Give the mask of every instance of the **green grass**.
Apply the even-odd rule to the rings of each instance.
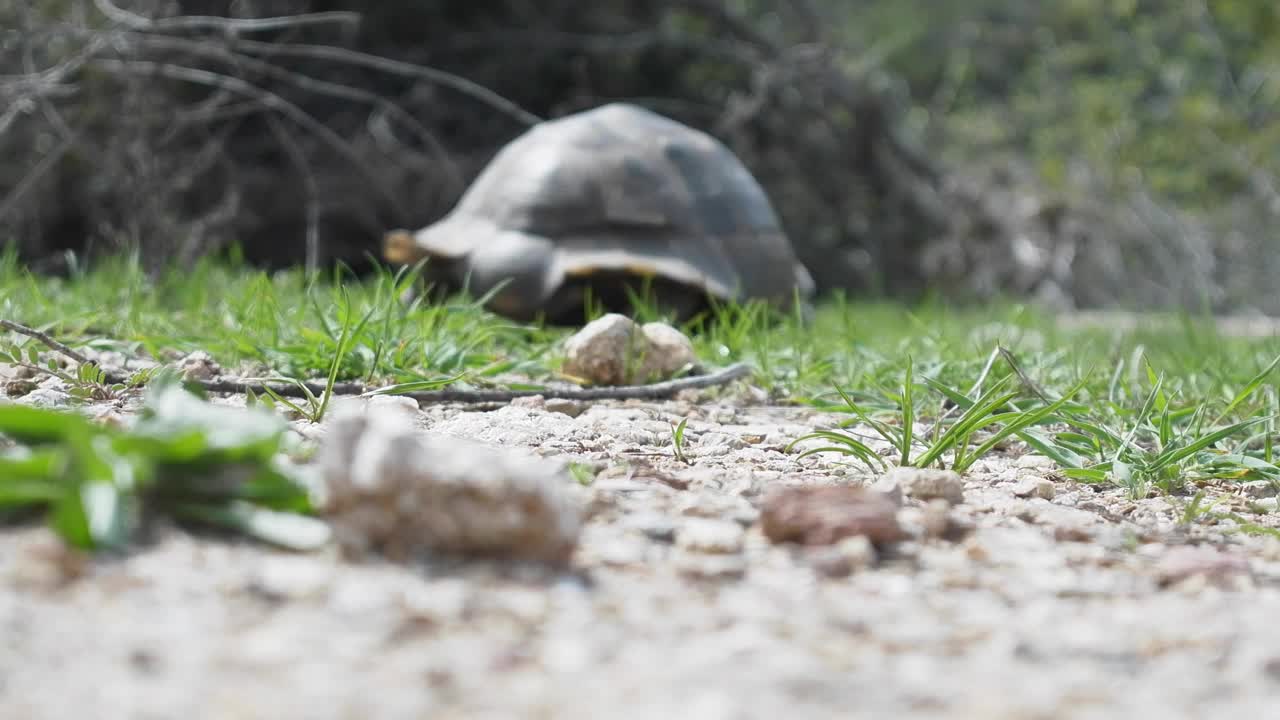
[[[279,459],[287,450],[285,424],[277,414],[208,403],[184,390],[171,375],[154,379],[138,422],[127,429],[97,423],[78,414],[16,404],[0,404],[0,433],[19,444],[16,449],[0,454],[0,518],[21,518],[34,513],[45,515],[46,521],[69,545],[86,550],[118,550],[127,547],[159,517],[231,531],[293,549],[310,549],[328,541],[328,527],[307,515],[313,512],[305,472]]]
[[[679,462],[684,463],[688,463],[688,459],[685,453],[685,435],[688,419],[683,417],[678,424],[671,428],[672,439],[673,457]]]
[[[1280,339],[1222,337],[1211,324],[1191,316],[1163,329],[1128,333],[1057,329],[1049,316],[1013,302],[963,310],[938,301],[914,307],[824,299],[811,323],[755,305],[722,307],[685,325],[704,364],[719,366],[744,360],[757,370],[753,381],[779,401],[811,405],[849,418],[838,427],[819,434],[828,451],[845,453],[878,470],[892,463],[966,469],[988,454],[1022,442],[1057,461],[1065,474],[1082,482],[1120,485],[1134,495],[1183,492],[1189,485],[1262,479],[1280,482],[1273,449],[1277,412],[1276,368]],[[555,379],[560,364],[559,343],[571,330],[510,322],[490,313],[476,299],[458,295],[440,304],[402,304],[398,297],[415,279],[412,273],[385,273],[361,280],[338,274],[307,278],[300,272],[269,273],[210,261],[150,280],[128,259],[108,260],[66,279],[35,278],[8,256],[0,260],[0,317],[46,330],[75,347],[114,349],[127,354],[206,350],[230,370],[245,364],[260,377],[433,387],[492,386],[501,373],[524,377],[523,387]],[[327,395],[296,404],[301,415],[317,418],[325,414]],[[26,355],[33,344],[13,335],[14,351]],[[660,317],[650,305],[635,310],[638,320]],[[683,455],[682,437],[673,434],[673,454]],[[887,457],[874,448],[882,441],[893,448]]]

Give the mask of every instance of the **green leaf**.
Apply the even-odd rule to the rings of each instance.
[[[270,412],[240,408],[203,401],[178,386],[169,386],[149,396],[142,416],[133,429],[136,438],[149,440],[156,443],[155,448],[165,447],[168,452],[190,457],[196,455],[200,444],[204,444],[204,450],[221,461],[236,462],[248,459],[269,460],[279,448],[280,436],[287,427],[283,419]]]
[[[93,549],[95,545],[83,503],[83,497],[77,488],[62,494],[54,506],[50,519],[51,526],[63,540],[74,547],[81,549]]]
[[[1031,430],[1020,430],[1017,434],[1026,443],[1046,457],[1050,458],[1061,468],[1067,469],[1082,468],[1085,460],[1071,449],[1052,442],[1039,433]]]
[[[87,482],[80,486],[79,491],[86,527],[91,541],[95,547],[121,547],[126,544],[130,529],[130,518],[132,514],[132,498],[122,493],[119,486],[112,482]]]
[[[927,467],[936,461],[949,449],[953,448],[962,440],[967,443],[969,436],[991,422],[993,413],[1019,395],[1018,391],[1008,391],[1003,394],[999,394],[1010,378],[1006,377],[996,383],[979,398],[977,402],[966,411],[957,422],[932,444],[928,450],[915,460],[914,464],[920,467]]]
[[[790,452],[798,442],[814,439],[821,439],[836,443],[836,445],[812,449],[805,451],[796,459],[802,459],[811,455],[826,452],[834,452],[857,457],[873,471],[877,469],[887,469],[887,465],[881,457],[871,448],[857,439],[841,433],[825,430],[818,430],[800,437],[794,440],[786,446],[785,451]]]
[[[0,434],[6,435],[20,443],[37,444],[56,442],[64,439],[75,433],[92,433],[97,429],[89,419],[78,413],[10,403],[0,403]]]
[[[1133,472],[1132,466],[1128,463],[1117,459],[1112,461],[1111,466],[1111,474],[1118,483],[1123,484],[1127,484],[1132,480]]]
[[[1232,424],[1203,436],[1186,446],[1179,448],[1171,448],[1165,451],[1155,458],[1151,463],[1153,471],[1181,461],[1250,426],[1266,421],[1267,417],[1260,417]]]
[[[1036,410],[1022,413],[1012,413],[1018,417],[1009,418],[1007,424],[981,445],[970,456],[969,462],[961,466],[953,467],[958,472],[962,472],[976,459],[981,457],[991,450],[995,445],[1012,435],[1041,422],[1054,413],[1071,397],[1083,389],[1087,381],[1083,380],[1067,391],[1063,397],[1053,403]],[[997,416],[1002,423],[1008,415]]]
[[[318,519],[295,514],[279,512],[256,507],[248,503],[236,502],[226,506],[187,504],[173,507],[175,515],[187,520],[242,533],[262,541],[295,551],[311,551],[324,546],[330,541],[332,532],[328,524]]]
[[[0,489],[7,483],[28,480],[53,480],[57,478],[65,464],[65,455],[57,448],[45,448],[35,451],[30,451],[20,447],[18,451],[0,455]]]
[[[836,386],[836,390],[847,406],[861,421],[869,426],[879,434],[888,442],[896,448],[899,444],[900,432],[895,428],[872,418],[840,387]]]
[[[964,394],[949,387],[933,378],[926,376],[922,376],[921,380],[959,407],[962,411],[971,408],[976,402]]]
[[[394,395],[413,392],[421,392],[437,390],[464,379],[468,376],[469,372],[463,372],[452,376],[442,378],[401,383],[383,387],[363,393],[360,397],[371,397],[377,395]],[[511,390],[520,390],[525,389],[542,390],[546,386],[531,384],[526,387],[519,387],[515,384],[508,384],[507,388]]]
[[[65,491],[61,484],[51,480],[29,479],[20,479],[16,478],[0,481],[0,508],[13,508],[31,505],[54,503],[62,497]]]
[[[1270,364],[1257,374],[1238,392],[1227,406],[1215,419],[1212,424],[1217,425],[1224,418],[1231,413],[1242,403],[1250,397],[1262,386],[1266,379],[1280,364],[1280,356],[1277,356]]]
[[[900,465],[909,465],[909,458],[913,437],[913,428],[915,417],[915,410],[913,396],[913,373],[912,358],[908,354],[906,361],[905,378],[901,395],[902,419],[902,427],[899,446],[900,456]]]
[[[1061,471],[1065,477],[1076,480],[1089,483],[1105,483],[1109,480],[1107,470],[1094,468],[1067,468]]]

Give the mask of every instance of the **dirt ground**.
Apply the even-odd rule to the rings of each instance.
[[[330,552],[299,554],[173,530],[126,558],[81,565],[68,561],[45,531],[30,527],[0,530],[0,720],[47,720],[94,716],[119,720],[503,718],[933,718],[989,720],[1272,717],[1280,704],[1280,540],[1232,531],[1231,520],[1182,526],[1182,500],[1153,497],[1131,502],[1121,490],[1099,490],[1056,477],[1045,460],[1010,452],[989,457],[963,476],[963,499],[946,509],[949,532],[936,533],[938,506],[907,496],[897,517],[912,537],[888,547],[855,542],[809,549],[770,542],[761,531],[761,501],[772,487],[875,483],[863,466],[827,455],[799,459],[783,449],[795,437],[840,418],[803,409],[753,404],[741,389],[715,401],[548,403],[524,400],[495,410],[426,405],[415,416],[422,429],[584,464],[595,479],[570,486],[586,521],[570,568],[560,571],[479,561],[353,562]],[[1208,488],[1218,510],[1246,511],[1259,525],[1280,525],[1270,487]],[[688,417],[686,463],[673,458],[670,427]],[[301,433],[322,439],[325,428],[298,425]]]

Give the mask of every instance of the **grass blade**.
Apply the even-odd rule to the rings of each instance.
[[[904,466],[908,465],[910,461],[909,457],[913,438],[913,428],[915,417],[915,410],[913,396],[913,364],[910,354],[906,359],[905,378],[901,394],[902,422],[902,429],[899,446],[900,456],[900,464]]]

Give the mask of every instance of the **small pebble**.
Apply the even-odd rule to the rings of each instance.
[[[12,379],[5,383],[5,394],[10,397],[21,397],[29,394],[36,390],[39,386],[33,380],[27,379]]]
[[[179,367],[185,380],[192,381],[210,381],[222,374],[222,369],[209,353],[201,350],[192,352],[184,357],[179,363]]]
[[[634,536],[622,536],[605,539],[593,545],[590,550],[592,556],[602,564],[616,566],[634,566],[642,564],[646,558],[649,551],[645,541]]]
[[[678,572],[689,577],[712,580],[735,580],[743,578],[747,571],[747,559],[741,554],[709,554],[696,552],[680,551],[673,556],[673,563]]]
[[[642,512],[626,516],[622,523],[626,527],[638,531],[653,540],[661,542],[670,542],[674,539],[676,532],[676,524],[671,518],[663,514],[655,512]]]
[[[721,432],[707,432],[702,434],[698,438],[698,444],[700,448],[717,447],[722,447],[729,450],[738,449],[745,447],[745,442],[740,438],[736,436]]]
[[[55,408],[69,406],[72,400],[70,394],[62,391],[44,387],[40,387],[26,394],[23,398],[23,403],[37,407]]]
[[[1055,495],[1056,489],[1052,481],[1043,478],[1033,477],[1027,477],[1018,481],[1013,490],[1014,495],[1021,498],[1037,498],[1051,501]]]
[[[551,608],[548,596],[542,589],[533,587],[502,587],[489,589],[484,595],[484,604],[491,609],[525,623],[531,624],[543,621]]]
[[[696,357],[691,340],[681,331],[666,323],[650,322],[640,326],[641,333],[648,343],[646,350],[644,365],[639,374],[642,379],[650,380],[667,378],[689,365],[696,363]]]
[[[744,526],[749,526],[755,523],[760,515],[759,511],[746,500],[737,496],[703,492],[687,494],[677,506],[677,510],[681,515],[691,517],[718,518],[730,519]]]
[[[745,532],[741,525],[728,521],[703,518],[686,518],[678,529],[676,536],[676,547],[682,550],[707,554],[736,554],[743,550]]]
[[[372,615],[386,612],[392,604],[399,600],[384,592],[381,585],[356,576],[352,576],[335,582],[327,594],[327,608],[337,615],[346,615],[355,617]]]
[[[1270,481],[1264,480],[1244,482],[1239,485],[1242,494],[1247,497],[1260,499],[1263,498],[1271,498],[1276,496],[1278,489],[1276,484]]]
[[[922,522],[925,536],[929,538],[940,538],[946,534],[949,526],[950,504],[946,499],[937,498],[929,501],[924,505]]]
[[[1155,566],[1157,584],[1162,587],[1177,586],[1184,590],[1193,590],[1210,585],[1225,589],[1244,589],[1252,584],[1251,570],[1247,559],[1241,555],[1220,551],[1212,547],[1180,546],[1170,549],[1161,555]]]
[[[887,483],[896,483],[907,497],[918,500],[943,499],[954,505],[962,503],[964,499],[964,481],[955,471],[906,467],[897,467],[885,474],[879,482]]]
[[[326,591],[332,582],[335,570],[332,565],[310,557],[281,556],[267,558],[256,569],[250,581],[250,586],[253,590],[274,600],[298,600],[320,596]]]
[[[1250,502],[1251,506],[1265,512],[1273,512],[1280,508],[1280,498],[1274,497],[1263,497]]]
[[[375,395],[368,400],[369,410],[375,410],[383,408],[389,408],[397,410],[402,410],[411,413],[417,413],[420,409],[420,403],[414,398],[401,395]]]
[[[853,536],[842,540],[833,545],[812,548],[807,556],[809,564],[817,571],[828,577],[841,578],[873,566],[877,562],[878,554],[873,544],[864,536]]]
[[[1050,458],[1040,455],[1030,454],[1019,457],[1014,463],[1015,468],[1028,469],[1034,469],[1038,470],[1051,471],[1056,468],[1056,463]]]
[[[560,413],[575,419],[586,410],[586,406],[583,402],[567,399],[554,398],[546,400],[544,404],[545,408],[548,412]]]
[[[611,312],[587,324],[565,342],[565,359],[563,372],[596,385],[612,385],[655,382],[667,379],[679,370],[697,362],[692,345],[688,337],[669,324],[653,322],[638,326],[627,316]]]
[[[546,399],[541,395],[526,396],[514,398],[509,403],[511,407],[517,407],[538,410],[547,410],[547,404]]]
[[[467,611],[470,601],[471,591],[467,582],[460,579],[447,579],[428,583],[416,583],[400,590],[399,599],[401,608],[410,618],[420,621],[441,624],[461,620]]]
[[[1280,656],[1276,656],[1264,661],[1262,665],[1262,672],[1268,679],[1276,683],[1280,683]]]
[[[883,494],[900,507],[904,501],[904,495],[902,486],[899,477],[895,477],[891,472],[880,477],[871,487],[872,490]]]
[[[908,538],[897,519],[898,505],[882,493],[852,486],[807,486],[782,488],[771,492],[763,501],[761,511],[761,525],[764,535],[773,543],[795,542],[805,545],[829,545],[848,537],[863,535],[874,543],[891,543]]]

